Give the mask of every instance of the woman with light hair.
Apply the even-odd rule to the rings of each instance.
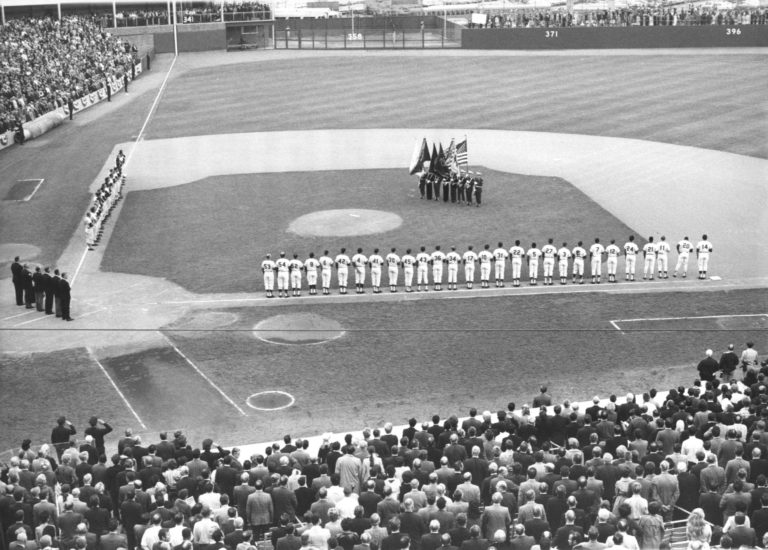
[[[702,508],[696,508],[691,513],[687,521],[686,530],[686,535],[688,542],[687,550],[692,550],[696,548],[703,550],[708,550],[712,534],[711,526],[705,520],[705,514]]]

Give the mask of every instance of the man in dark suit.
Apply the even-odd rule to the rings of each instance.
[[[757,546],[757,539],[755,529],[750,527],[745,527],[745,515],[741,512],[737,512],[734,517],[735,527],[731,528],[728,533],[732,540],[732,547],[738,548],[742,546],[750,548]]]
[[[53,314],[53,310],[54,296],[52,283],[53,283],[51,274],[50,273],[50,267],[45,267],[43,275],[43,282],[45,295],[44,302],[44,310],[46,314]]]
[[[62,319],[65,321],[74,321],[70,314],[71,292],[71,287],[68,278],[67,273],[63,271],[59,284],[59,289],[61,300],[61,305]]]
[[[274,517],[279,517],[283,514],[287,514],[292,522],[296,516],[297,499],[295,493],[291,491],[287,488],[288,477],[282,476],[279,482],[279,486],[274,488],[271,495],[274,509]],[[297,537],[296,541],[300,547],[300,542]]]
[[[480,526],[474,524],[470,529],[470,538],[461,543],[460,550],[486,550],[489,545],[489,541],[480,537],[481,531]]]
[[[382,539],[380,547],[380,550],[400,550],[400,542],[403,537],[407,538],[410,544],[410,538],[400,532],[400,522],[398,518],[394,516],[389,523],[389,530],[390,534]]]
[[[20,257],[16,256],[11,266],[12,276],[12,280],[15,291],[16,302],[18,306],[24,305],[24,280],[23,275],[24,269],[20,261]]]
[[[126,535],[120,533],[119,522],[115,519],[111,519],[109,523],[109,533],[101,536],[99,544],[100,550],[116,550],[119,548],[128,548],[128,541]]]
[[[301,539],[294,534],[295,529],[293,524],[289,523],[285,528],[286,535],[277,540],[276,550],[299,550],[301,547]]]
[[[61,280],[60,273],[58,269],[54,269],[54,274],[52,278],[52,290],[54,298],[54,307],[55,315],[58,319],[62,317],[61,303],[60,284]]]
[[[23,269],[22,276],[24,292],[24,302],[28,310],[33,308],[32,304],[35,303],[34,285],[33,280],[33,276],[28,264],[24,264]]]
[[[750,519],[751,526],[755,531],[756,537],[758,540],[762,540],[765,533],[768,532],[768,493],[763,493],[760,500],[761,508],[758,509],[752,512]]]
[[[148,515],[144,513],[143,506],[135,500],[135,491],[129,490],[126,496],[126,500],[120,505],[121,519],[123,525],[128,539],[129,548],[135,548],[137,544],[134,528],[137,524],[139,525],[146,522]]]
[[[234,530],[224,536],[224,544],[231,550],[236,550],[236,548],[239,544],[248,540],[243,529],[244,522],[242,517],[235,517],[233,522],[234,526]]]
[[[37,311],[42,312],[44,311],[44,295],[45,291],[43,275],[40,266],[37,266],[33,275],[32,276],[33,283],[35,296],[35,302]]]
[[[420,542],[420,550],[437,550],[442,544],[440,532],[440,523],[436,519],[429,522],[429,533],[422,535]]]

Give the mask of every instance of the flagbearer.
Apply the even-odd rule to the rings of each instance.
[[[426,200],[433,200],[433,182],[434,176],[432,173],[426,172],[425,178],[426,196]],[[428,167],[424,169],[428,169]],[[427,164],[429,163],[424,163]]]
[[[450,193],[451,182],[449,177],[445,175],[441,176],[442,184],[442,194],[444,202],[448,202]]]
[[[373,292],[376,293],[381,293],[380,285],[381,285],[382,266],[384,263],[384,259],[379,254],[379,249],[375,247],[373,254],[368,258],[368,262],[371,267],[371,277]]]
[[[460,176],[458,180],[457,191],[457,197],[459,204],[463,204],[466,200],[465,195],[466,184],[467,176]]]
[[[399,268],[401,261],[400,257],[396,253],[396,249],[394,246],[386,257],[386,261],[388,268],[388,272],[390,292],[397,292],[397,283]]]
[[[474,192],[476,205],[478,208],[481,204],[483,185],[484,182],[482,177],[479,177],[479,173],[475,179],[474,186]]]
[[[427,181],[427,174],[423,173],[419,176],[419,182],[418,186],[420,195],[420,199],[424,199],[425,197]]]
[[[473,202],[472,198],[473,196],[475,185],[475,181],[474,177],[467,176],[466,182],[465,186],[466,200],[468,206],[472,206]]]
[[[457,199],[458,184],[459,184],[458,176],[454,173],[451,177],[451,187],[450,185],[451,201],[452,203],[456,203]]]

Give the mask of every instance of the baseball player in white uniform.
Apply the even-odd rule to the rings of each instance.
[[[416,263],[415,257],[411,255],[411,250],[410,248],[406,250],[406,254],[401,258],[401,262],[403,266],[404,272],[404,279],[405,291],[409,293],[413,292],[412,285],[413,278],[414,274],[414,267]]]
[[[495,263],[495,283],[496,287],[504,287],[505,267],[506,259],[510,256],[504,247],[502,242],[498,242],[498,248],[493,251],[493,255]]]
[[[607,258],[606,263],[608,278],[608,282],[617,283],[616,276],[617,268],[619,256],[621,255],[621,249],[615,244],[615,240],[613,238],[605,249],[605,253]]]
[[[463,254],[462,259],[464,264],[465,280],[467,288],[472,290],[474,281],[475,264],[477,260],[477,254],[473,250],[473,246],[469,245],[467,251]]]
[[[697,243],[696,248],[698,268],[699,274],[698,278],[703,280],[707,278],[708,264],[710,255],[713,250],[712,244],[708,241],[708,237],[705,233],[702,237],[702,240]]]
[[[328,295],[330,292],[330,285],[332,273],[332,269],[334,265],[334,260],[329,255],[329,251],[325,250],[319,261],[321,268],[321,280],[323,295]]]
[[[491,269],[491,263],[493,259],[493,255],[490,249],[490,245],[486,244],[483,250],[478,254],[478,258],[480,266],[480,270],[481,288],[489,288],[489,281]]]
[[[349,256],[345,254],[346,249],[341,247],[340,253],[336,256],[335,261],[340,294],[347,294],[348,273],[348,269],[351,262]]]
[[[657,263],[656,267],[658,272],[658,277],[660,278],[668,279],[668,255],[671,249],[664,236],[662,235],[658,244],[657,245]]]
[[[423,284],[423,290],[428,292],[428,268],[430,260],[430,255],[425,252],[425,248],[423,245],[416,257],[417,269],[417,290],[422,291],[422,282]]]
[[[557,249],[553,244],[553,239],[549,238],[547,244],[543,246],[541,250],[543,258],[543,272],[544,278],[543,285],[553,285],[553,278],[555,259],[557,253]]]
[[[518,287],[520,286],[521,269],[522,265],[522,260],[525,255],[525,250],[520,245],[520,241],[516,239],[514,246],[510,248],[509,253],[511,258],[512,274],[512,280],[513,286]]]
[[[435,250],[430,257],[430,261],[432,265],[432,269],[434,288],[437,291],[441,291],[442,287],[443,265],[445,261],[445,254],[440,249],[441,246],[437,245]]]
[[[542,254],[541,250],[537,248],[535,241],[528,250],[526,254],[527,258],[528,268],[529,273],[530,285],[536,285],[537,283],[539,258],[540,258]]]
[[[396,248],[393,247],[388,255],[387,255],[385,260],[388,267],[388,273],[390,292],[397,292],[397,281],[399,272],[399,268],[401,261],[400,257],[396,253]]]
[[[285,252],[280,252],[280,258],[276,260],[277,277],[278,297],[288,297],[289,280],[290,262],[285,256]]]
[[[655,239],[651,236],[643,247],[644,264],[643,275],[643,279],[649,278],[650,280],[654,280],[654,275],[656,256],[657,247],[653,242]]]
[[[575,284],[577,275],[579,276],[579,284],[584,284],[584,266],[588,253],[583,247],[583,242],[578,240],[577,246],[572,250],[573,260],[572,282]]]
[[[293,296],[301,296],[301,286],[303,263],[298,258],[298,254],[294,254],[293,258],[290,262],[290,279],[292,292]]]
[[[684,279],[687,275],[688,265],[690,254],[694,249],[693,243],[689,239],[687,235],[682,240],[677,243],[676,247],[678,255],[676,266],[672,277],[677,277],[678,272],[681,271]]]
[[[591,269],[592,284],[601,284],[602,256],[604,253],[604,248],[602,244],[600,244],[599,238],[596,238],[594,244],[590,247]]]
[[[371,277],[373,293],[381,293],[380,287],[381,283],[382,267],[384,263],[384,259],[379,254],[379,249],[375,248],[372,255],[367,259],[371,269]]]
[[[628,242],[625,243],[623,248],[625,257],[625,279],[628,281],[634,281],[635,279],[636,258],[639,248],[634,241],[634,235],[630,235]]]
[[[568,247],[566,242],[563,242],[562,247],[557,251],[558,261],[558,271],[561,285],[565,285],[567,283],[568,271],[568,262],[572,255],[571,251]]]
[[[446,256],[445,260],[448,266],[448,290],[457,290],[457,281],[458,267],[462,260],[461,256],[456,251],[456,247],[452,246],[450,252]]]
[[[271,260],[271,254],[266,254],[265,258],[262,262],[261,267],[263,275],[263,280],[267,298],[271,298],[275,296],[273,294],[275,273],[274,272],[276,267],[275,262]]]
[[[362,252],[362,248],[358,248],[356,254],[352,256],[352,261],[355,271],[355,277],[356,293],[361,294],[365,292],[363,288],[364,284],[366,270],[366,265],[368,261],[367,257]]]
[[[317,281],[318,275],[317,270],[320,265],[319,261],[314,256],[314,252],[310,252],[308,259],[304,263],[304,269],[305,271],[310,295],[317,295]]]

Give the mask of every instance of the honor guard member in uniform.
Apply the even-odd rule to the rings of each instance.
[[[707,234],[702,235],[702,240],[697,243],[696,248],[698,268],[699,273],[698,278],[703,279],[707,278],[708,265],[709,257],[713,250],[712,244],[707,239]]]
[[[668,278],[668,255],[671,249],[666,240],[665,236],[661,236],[660,241],[657,245],[657,263],[656,267],[658,272],[658,277],[666,279]]]
[[[388,267],[388,273],[390,292],[397,292],[397,283],[399,268],[401,261],[400,257],[396,253],[396,249],[394,246],[386,257],[386,263]]]
[[[430,172],[426,171],[430,168],[428,166],[429,162],[425,160],[425,177],[426,199],[431,201],[433,197],[433,180],[435,176]]]
[[[456,203],[457,199],[457,192],[459,183],[458,176],[454,174],[451,177],[451,187],[450,185],[451,201],[452,203]]]
[[[458,178],[457,191],[457,199],[459,204],[462,204],[466,201],[465,196],[466,182],[467,176],[461,176]]]
[[[379,249],[375,247],[373,254],[368,258],[368,262],[371,268],[371,278],[373,290],[374,293],[381,293],[380,285],[381,285],[382,266],[384,263],[384,259],[379,254]]]
[[[317,270],[320,265],[319,261],[314,256],[314,252],[310,252],[308,259],[304,263],[304,269],[305,271],[310,295],[317,295],[317,281],[318,275]]]
[[[355,271],[355,277],[356,293],[361,294],[365,292],[363,287],[365,278],[365,271],[368,258],[362,254],[362,248],[358,248],[356,254],[352,256],[352,261]]]
[[[583,242],[578,240],[577,246],[572,250],[573,260],[572,282],[576,285],[576,277],[579,276],[579,284],[584,284],[584,267],[585,259],[587,256],[587,252],[583,247]]]
[[[520,286],[521,271],[523,258],[525,255],[525,250],[520,245],[520,241],[516,239],[514,246],[510,248],[509,253],[511,258],[512,274],[512,280],[513,286],[518,287]]]
[[[405,291],[409,293],[414,291],[412,289],[412,284],[414,273],[414,266],[416,263],[415,257],[411,255],[411,250],[410,248],[406,250],[406,254],[401,258],[401,262],[403,266],[404,274],[404,281]]]
[[[293,258],[290,262],[290,275],[291,287],[293,296],[301,296],[301,286],[303,263],[298,258],[298,254],[294,254]]]
[[[600,284],[601,280],[602,260],[602,256],[604,252],[604,248],[602,244],[600,244],[599,238],[596,238],[594,243],[590,248],[592,284]]]
[[[621,249],[615,244],[615,240],[613,238],[605,249],[606,257],[607,257],[606,264],[608,276],[608,281],[613,283],[617,282],[616,277],[618,259],[621,253]]]
[[[443,265],[445,261],[445,254],[440,250],[440,246],[438,244],[430,257],[430,262],[432,265],[432,269],[434,288],[437,292],[442,290],[442,285]]]
[[[636,256],[640,248],[634,242],[634,235],[630,235],[627,243],[625,243],[623,248],[625,257],[625,279],[628,281],[635,281]]]
[[[275,264],[277,271],[277,279],[278,297],[288,297],[290,262],[285,256],[285,252],[280,252],[280,258],[276,260]]]
[[[475,184],[475,180],[472,176],[467,176],[465,183],[465,190],[467,205],[471,207],[473,203],[472,198],[474,192]]]
[[[419,178],[419,180],[418,187],[420,195],[420,199],[424,199],[425,197],[427,182],[427,174],[423,172]]]
[[[542,254],[541,250],[537,248],[535,241],[526,253],[526,259],[528,266],[530,285],[536,285],[537,283],[539,258],[540,258]]]
[[[494,262],[495,287],[504,287],[505,269],[506,259],[510,256],[504,247],[502,242],[499,242],[497,248],[493,252]]]
[[[474,251],[472,245],[469,245],[467,251],[463,254],[462,259],[464,265],[465,279],[466,285],[468,289],[473,289],[475,266],[478,256]]]
[[[557,254],[557,250],[553,243],[553,239],[549,238],[547,244],[543,246],[541,250],[543,258],[543,265],[544,285],[553,285],[553,278],[555,259]]]
[[[435,201],[439,201],[440,197],[441,179],[439,175],[433,174],[432,173],[433,185],[434,199]]]
[[[450,178],[445,176],[441,176],[442,190],[443,201],[448,203],[450,192],[451,182]]]
[[[271,260],[271,254],[266,254],[265,258],[262,262],[261,267],[263,275],[263,280],[267,298],[271,298],[274,297],[273,292],[274,287],[275,267],[276,269],[275,262]]]
[[[572,255],[570,250],[567,246],[567,242],[563,242],[562,247],[557,251],[558,259],[558,271],[561,285],[565,285],[567,283],[568,271],[568,262]]]
[[[493,254],[489,251],[490,245],[486,244],[483,250],[478,254],[478,258],[480,266],[480,270],[481,288],[489,288],[489,281],[491,270],[491,263],[493,259]]]
[[[330,292],[330,285],[332,273],[332,269],[334,265],[334,260],[329,255],[329,251],[325,250],[322,257],[318,260],[321,267],[321,280],[323,295],[328,295]]]
[[[428,268],[430,260],[430,255],[425,252],[425,248],[423,245],[416,257],[417,269],[417,290],[422,291],[422,283],[425,291],[428,291]]]
[[[335,261],[337,272],[337,276],[340,294],[347,294],[348,270],[351,261],[349,256],[345,254],[345,248],[341,248],[340,253],[336,256]]]
[[[461,256],[456,251],[456,247],[452,246],[450,252],[446,256],[445,260],[448,266],[448,290],[457,290],[457,277],[459,264],[462,260]]]
[[[479,173],[475,179],[474,184],[474,193],[476,205],[478,208],[481,204],[482,193],[483,185],[483,179]]]
[[[654,274],[657,248],[653,241],[652,235],[648,240],[648,243],[643,248],[644,264],[643,279],[649,278],[650,280],[654,280]]]
[[[694,248],[693,244],[686,235],[682,240],[678,242],[676,247],[678,255],[677,261],[673,277],[677,277],[678,271],[682,271],[682,276],[684,279],[687,275],[689,257],[691,252]]]

